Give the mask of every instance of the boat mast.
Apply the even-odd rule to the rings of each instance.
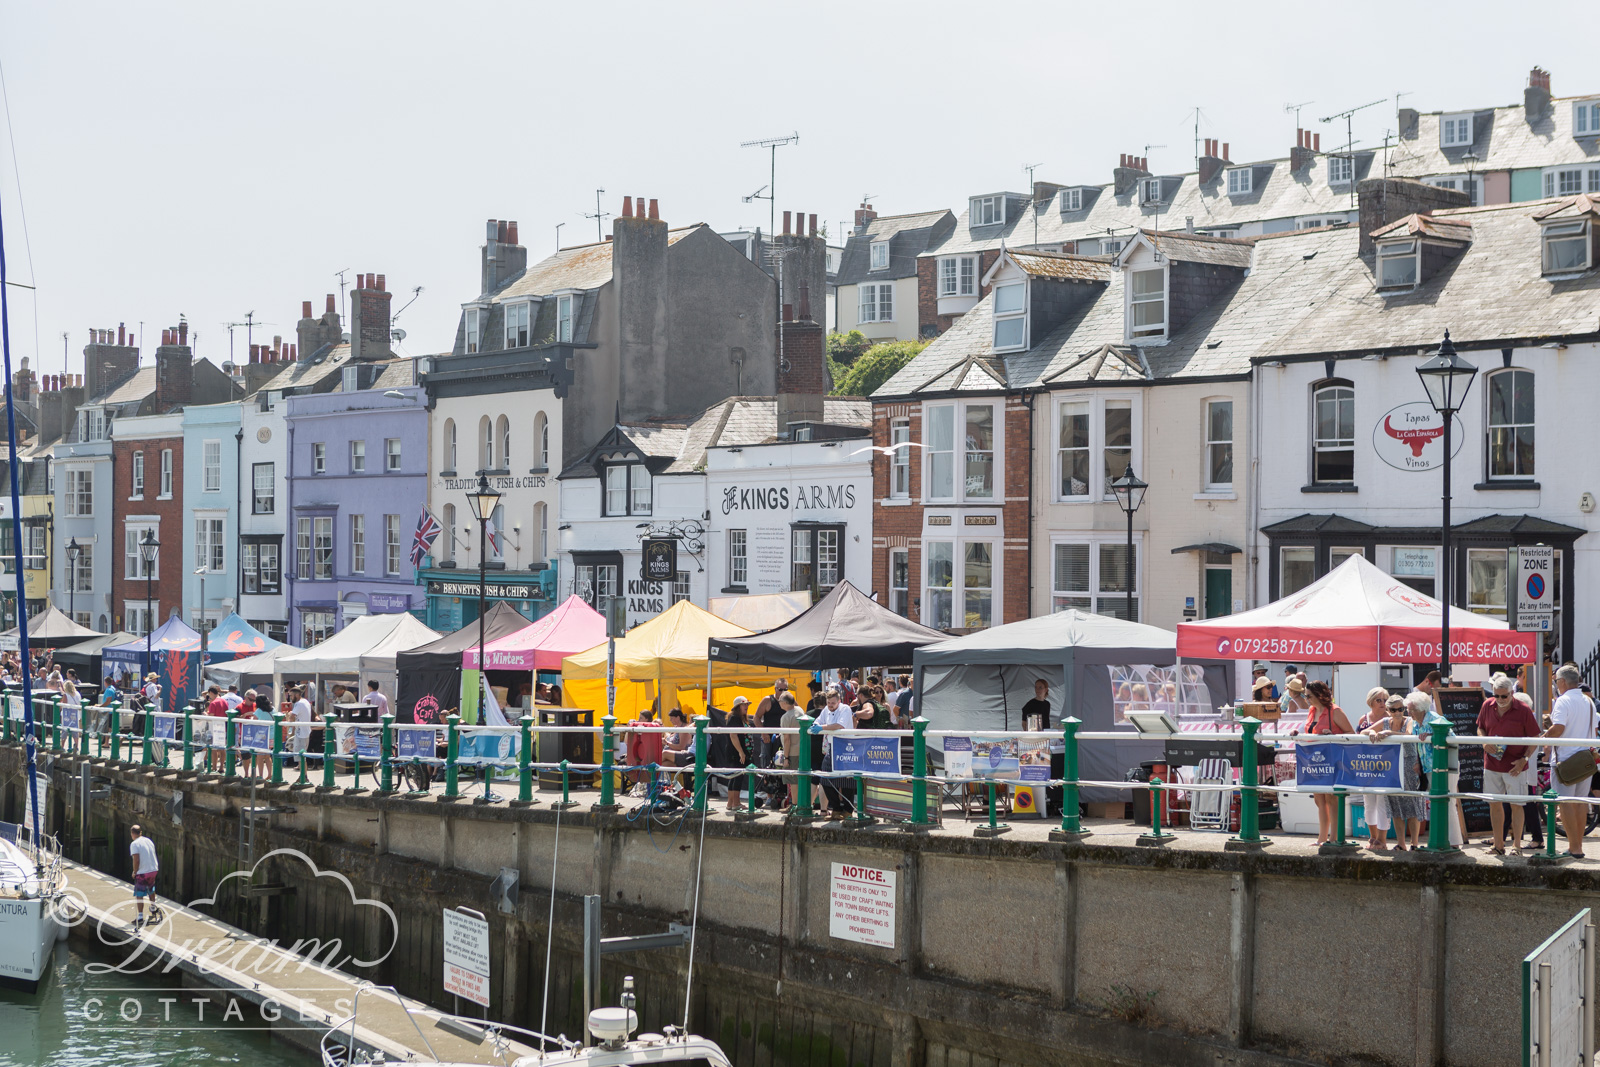
[[[4,390],[9,448],[9,484],[16,583],[17,609],[24,717],[24,736],[28,776],[27,784],[31,821],[30,834],[35,864],[39,863],[40,845],[40,817],[37,784],[37,738],[35,732],[31,680],[31,664],[25,592],[25,569],[22,564],[23,546],[18,470],[19,466],[9,329],[9,293],[4,246],[3,210],[0,210],[0,343],[5,377]],[[2,710],[9,716],[9,707]]]

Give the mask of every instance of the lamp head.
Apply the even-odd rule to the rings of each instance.
[[[1110,485],[1119,505],[1124,512],[1130,515],[1138,510],[1149,485],[1136,477],[1129,463],[1123,474],[1112,481]]]
[[[148,565],[156,561],[160,545],[152,529],[147,529],[139,542],[139,548],[142,560]]]
[[[1478,368],[1459,357],[1447,330],[1444,339],[1436,353],[1416,369],[1435,411],[1448,418],[1461,409]]]
[[[486,475],[480,473],[478,485],[467,494],[467,500],[475,518],[481,522],[492,516],[502,494],[488,483]]]

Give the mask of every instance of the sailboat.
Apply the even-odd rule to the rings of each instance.
[[[37,756],[38,741],[33,707],[24,566],[14,566],[21,664],[28,826],[0,832],[0,984],[34,993],[47,972],[51,945],[66,931],[56,918],[63,885],[58,855],[53,844],[46,842],[41,832]],[[3,358],[7,432],[9,447],[9,483],[13,544],[20,551],[23,541],[17,461],[18,449],[9,330],[9,286],[7,282],[3,220],[0,216],[0,354]],[[9,716],[10,707],[0,711]]]

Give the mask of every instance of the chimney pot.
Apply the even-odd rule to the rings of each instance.
[[[623,204],[622,217],[632,217],[633,213],[632,205],[633,197],[625,195]]]
[[[787,210],[783,212],[783,224],[782,235],[790,235],[791,231],[791,212]]]
[[[1226,160],[1230,159],[1229,144],[1225,142],[1222,147],[1222,158]]]
[[[817,227],[817,216],[814,212],[808,215],[808,235],[812,237],[816,237]]]
[[[604,236],[604,240],[607,244],[611,242],[613,238],[613,234],[607,234]]]
[[[504,220],[498,220],[497,225],[496,240],[501,243],[506,243],[507,237],[507,222]]]
[[[335,294],[329,293],[326,297],[325,313],[334,313],[337,309]]]
[[[1320,152],[1320,132],[1312,135],[1313,144],[1312,145],[1313,151]]]
[[[811,311],[809,301],[809,284],[803,280],[799,285],[800,299],[800,306],[799,311],[800,319],[806,321],[811,321]]]
[[[125,344],[125,324],[119,322],[118,333],[118,342],[119,346]]]
[[[788,322],[793,321],[793,304],[785,303],[782,308],[783,321]]]
[[[511,220],[508,225],[508,243],[514,245],[518,245],[518,225],[516,220]]]
[[[659,218],[658,211],[658,202],[656,198],[649,199],[649,218],[654,220]]]
[[[179,345],[185,345],[188,343],[188,327],[187,322],[180,322],[178,329]]]
[[[386,291],[386,276],[382,274],[378,274],[376,277],[376,289],[381,292]]]
[[[486,241],[492,242],[496,240],[498,233],[498,227],[497,220],[493,219],[488,219],[486,225]]]

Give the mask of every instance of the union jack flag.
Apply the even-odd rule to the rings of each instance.
[[[424,557],[443,531],[443,527],[432,515],[424,504],[421,510],[411,549],[411,561],[414,567],[420,567]]]

